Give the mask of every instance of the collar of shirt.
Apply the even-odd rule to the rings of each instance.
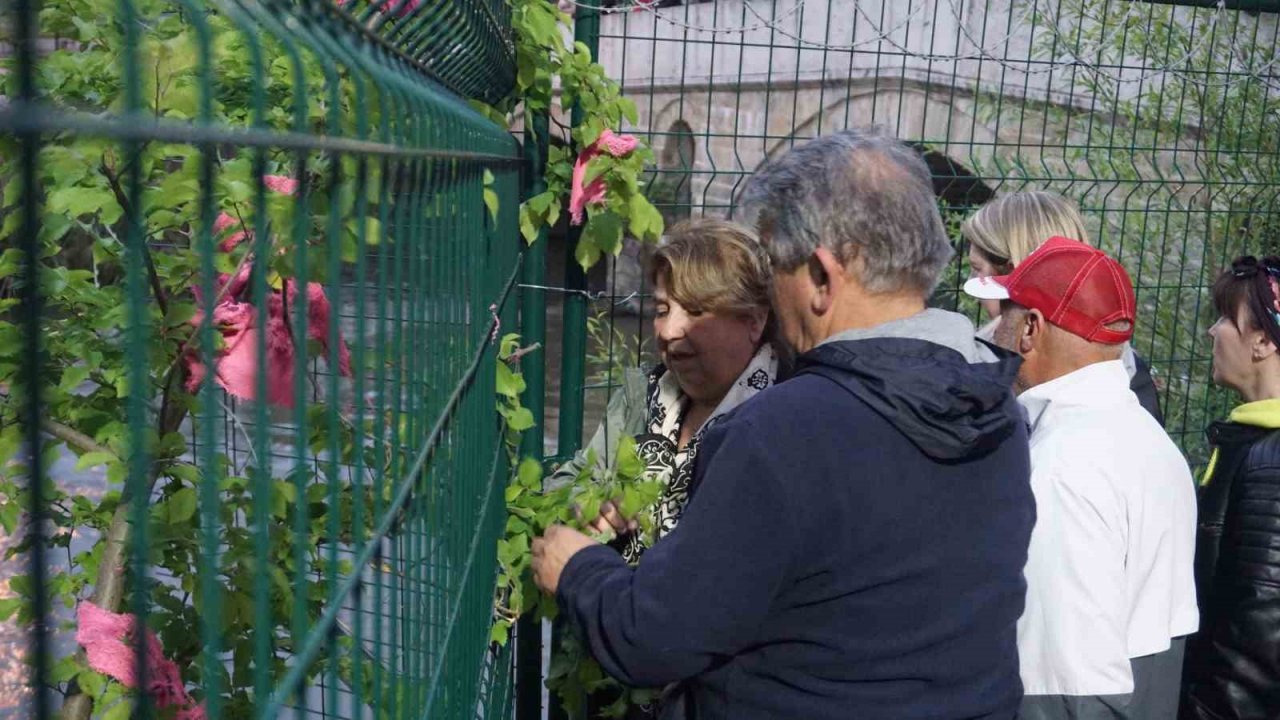
[[[1136,400],[1129,389],[1129,377],[1123,363],[1119,360],[1091,364],[1055,379],[1026,390],[1017,399],[1023,410],[1029,430],[1033,435],[1039,425],[1058,408],[1089,406],[1110,406]]]

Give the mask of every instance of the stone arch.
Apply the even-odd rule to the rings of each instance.
[[[921,151],[934,177],[934,190],[943,201],[954,207],[979,205],[994,196],[994,189],[982,181],[976,166],[989,162],[989,149],[996,144],[994,130],[974,117],[970,108],[932,98],[927,90],[908,84],[900,87],[872,86],[850,88],[849,96],[837,98],[810,115],[785,137],[775,138],[763,152],[759,152],[757,164],[741,170],[746,176],[758,165],[795,145],[818,135],[844,128],[876,124],[882,127],[899,127],[898,137]],[[920,113],[910,113],[912,103],[902,102],[901,118],[912,117],[916,122],[915,129],[894,121],[898,115],[898,98],[905,92],[918,99],[914,104]],[[732,204],[736,206],[744,185],[739,181],[732,190]],[[920,141],[921,136],[930,139],[927,145]],[[953,152],[960,148],[967,148],[967,152]],[[889,108],[891,112],[882,112],[882,108]]]
[[[691,126],[681,117],[671,124],[666,133],[666,137],[659,159],[659,166],[668,169],[689,169],[693,166],[696,148],[696,141]]]
[[[658,155],[658,165],[654,180],[649,189],[650,200],[658,207],[668,225],[690,217],[692,210],[693,182],[693,171],[697,146],[693,128],[682,118],[678,118],[668,127]]]

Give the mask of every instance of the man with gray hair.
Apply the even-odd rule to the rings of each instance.
[[[975,341],[973,324],[958,314],[926,309],[926,302],[951,254],[925,165],[918,154],[895,139],[873,132],[847,131],[800,146],[761,168],[746,188],[746,199],[775,269],[775,305],[783,334],[800,354],[797,376],[761,393],[707,434],[698,457],[692,497],[680,525],[631,569],[610,549],[566,528],[553,528],[533,546],[535,580],[550,593],[608,673],[630,685],[659,687],[676,682],[663,709],[666,717],[731,718],[895,718],[1014,718],[1021,698],[1015,627],[1024,603],[1023,567],[1034,518],[1026,432],[1011,391],[1018,358]]]

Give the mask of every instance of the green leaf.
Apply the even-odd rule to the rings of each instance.
[[[596,264],[601,256],[600,250],[593,242],[587,241],[584,235],[580,240],[575,249],[575,258],[579,264],[584,270],[588,270]]]
[[[620,513],[627,518],[633,518],[640,514],[645,508],[644,499],[638,490],[631,486],[624,488],[622,501],[619,507]]]
[[[483,200],[490,213],[492,220],[496,223],[498,219],[499,203],[499,197],[497,192],[491,188],[485,187],[483,190]]]
[[[640,477],[645,470],[645,464],[638,455],[635,438],[625,435],[620,441],[617,453],[616,471],[621,478],[630,480]]]
[[[496,392],[505,397],[515,399],[526,389],[526,385],[522,377],[515,373],[506,362],[497,362],[496,367]]]
[[[383,237],[383,230],[381,221],[377,217],[368,216],[365,222],[365,241],[366,245],[376,246],[381,244]]]
[[[73,365],[65,369],[59,383],[59,388],[66,392],[72,392],[88,379],[90,374],[90,368],[86,365]]]
[[[233,180],[226,183],[225,191],[228,199],[234,203],[246,203],[252,198],[252,189],[248,182]]]
[[[509,636],[509,626],[504,622],[497,622],[492,626],[490,637],[490,642],[502,646],[506,646]]]
[[[18,597],[10,598],[0,599],[0,621],[7,621],[14,615],[21,606],[25,599]]]
[[[521,485],[527,488],[534,489],[540,486],[542,475],[542,468],[540,463],[534,458],[526,457],[520,463],[517,476]]]
[[[593,213],[584,227],[582,237],[585,240],[589,238],[591,243],[602,252],[616,255],[622,248],[623,225],[622,218],[613,212],[607,210],[602,212]]]
[[[512,413],[508,420],[508,426],[513,430],[517,432],[522,432],[531,428],[534,426],[534,419],[531,411],[527,408],[521,407]]]
[[[111,191],[105,188],[93,187],[61,187],[50,192],[48,198],[48,207],[51,213],[64,214],[72,218],[102,213],[102,221],[106,224],[112,224],[119,219],[122,211]]]
[[[166,505],[167,513],[167,523],[172,524],[183,523],[189,521],[195,513],[197,506],[197,495],[194,488],[184,487],[175,492],[168,500]]]
[[[663,220],[660,212],[654,207],[650,201],[640,194],[634,194],[628,204],[629,226],[630,234],[639,239],[655,241],[660,237],[663,230]]]
[[[547,209],[545,222],[548,227],[554,226],[557,222],[560,216],[561,208],[561,203],[557,200],[553,198]]]
[[[59,684],[64,683],[76,677],[81,669],[78,659],[75,655],[68,655],[57,662],[51,670],[49,679],[52,683]],[[3,610],[0,610],[0,617],[3,617]]]
[[[533,215],[527,203],[521,206],[519,214],[519,219],[520,231],[527,244],[532,244],[537,239],[538,225],[535,224]]]
[[[165,467],[165,471],[166,475],[175,479],[184,481],[194,485],[200,480],[200,471],[196,466],[188,463],[176,462],[178,463],[171,463]]]
[[[621,98],[618,102],[621,109],[622,115],[632,126],[638,124],[638,111],[635,102],[629,98]]]
[[[49,213],[45,213],[42,217],[42,222],[39,232],[39,238],[42,243],[48,245],[59,243],[75,224],[71,217]],[[18,212],[13,214],[17,216]]]
[[[76,681],[80,688],[91,697],[96,698],[102,694],[107,684],[107,677],[95,671],[86,669],[78,673],[76,677]]]
[[[119,702],[102,715],[103,720],[129,720],[133,707],[132,699],[126,698]]]
[[[21,511],[17,502],[11,501],[7,501],[0,505],[0,528],[4,529],[6,535],[12,536],[16,530]]]
[[[86,469],[111,462],[119,462],[115,454],[108,452],[96,451],[92,451],[81,455],[74,468],[78,472],[86,470]]]

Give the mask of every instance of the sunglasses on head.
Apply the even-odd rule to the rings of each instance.
[[[1265,258],[1261,260],[1253,256],[1244,256],[1233,262],[1232,267],[1233,276],[1237,278],[1248,278],[1256,276],[1260,272],[1264,272],[1271,276],[1280,278],[1280,264],[1272,258]]]

